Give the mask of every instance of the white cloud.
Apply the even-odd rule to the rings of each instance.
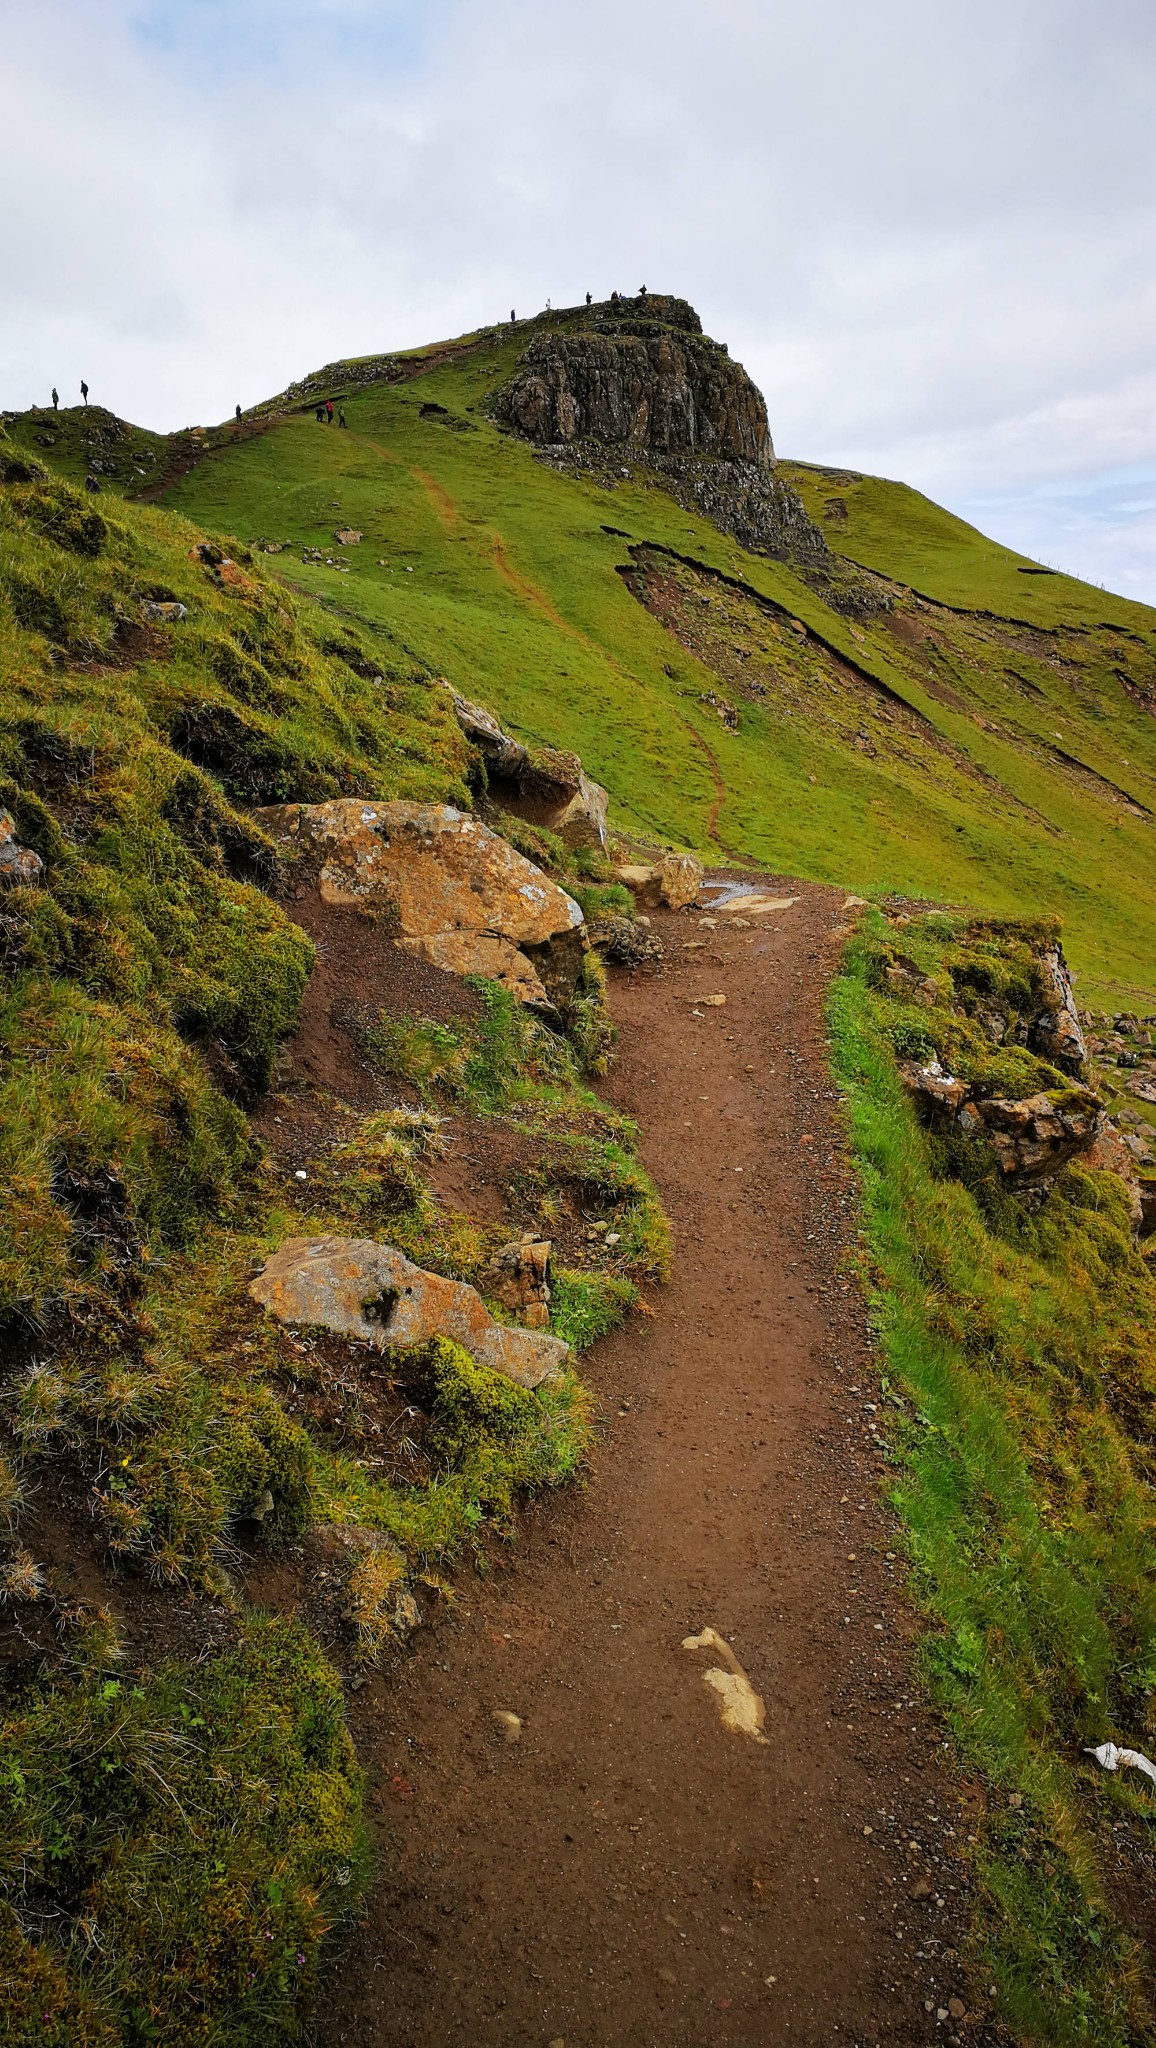
[[[777,443],[784,451],[903,475],[950,503],[1015,500],[1029,529],[1037,489],[1156,459],[1155,296],[1148,259],[1156,227],[1156,166],[1150,144],[1156,17],[1142,0],[894,0],[584,0],[215,0],[41,0],[36,10],[0,0],[8,79],[0,167],[5,192],[5,291],[0,310],[0,399],[21,406],[87,377],[96,398],[157,427],[221,416],[326,359],[458,332],[486,318],[638,285],[684,291],[765,388]],[[1101,569],[1118,533],[1121,571],[1156,597],[1156,549],[1145,517],[1120,504],[1096,528],[1088,573]]]

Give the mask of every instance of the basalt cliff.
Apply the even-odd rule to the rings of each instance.
[[[703,334],[699,316],[685,300],[669,297],[639,297],[558,315],[559,327],[536,330],[512,379],[494,398],[494,415],[506,426],[541,447],[550,460],[589,470],[603,469],[612,457],[647,466],[679,501],[710,518],[747,547],[775,556],[821,560],[828,554],[826,542],[789,486],[775,474],[775,455],[763,397],[741,364],[731,359],[726,348]]]

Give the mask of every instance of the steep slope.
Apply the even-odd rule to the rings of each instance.
[[[347,617],[383,629],[527,736],[573,746],[613,794],[618,828],[866,889],[935,896],[1008,913],[1028,902],[1064,915],[1072,955],[1089,991],[1150,990],[1156,921],[1152,812],[1156,812],[1156,621],[1148,610],[1064,578],[1044,575],[901,487],[835,477],[784,462],[765,473],[810,511],[778,559],[745,546],[695,509],[695,490],[653,451],[596,437],[536,448],[493,415],[544,348],[605,336],[605,308],[466,338],[366,383],[333,365],[328,383],[349,426],[318,426],[312,409],[271,411],[261,435],[213,450],[171,489],[169,500],[215,529],[279,546],[276,571]],[[364,536],[346,547],[333,538],[340,527]]]
[[[385,634],[351,630],[171,514],[76,490],[0,437],[0,1822],[0,1946],[5,2038],[28,2048],[111,2048],[189,2031],[250,2048],[296,2036],[310,2003],[323,1936],[346,1909],[364,1868],[362,1780],[347,1730],[338,1665],[369,1663],[418,1619],[411,1583],[510,1518],[515,1495],[570,1477],[589,1437],[588,1405],[569,1354],[623,1317],[635,1295],[630,1273],[662,1270],[665,1226],[625,1125],[580,1080],[605,1043],[597,963],[585,958],[568,1040],[496,986],[443,973],[391,943],[389,918],[339,910],[258,812],[283,800],[400,799],[406,816],[461,821],[421,799],[470,801],[470,756],[446,692]],[[371,1344],[322,1346],[261,1315],[246,1282],[284,1238],[380,1233],[431,1276],[501,1288],[490,1263],[525,1219],[528,1180],[560,1216],[588,1192],[619,1224],[606,1245],[577,1231],[550,1308],[563,1366],[533,1395],[442,1337],[400,1367]],[[479,1217],[431,1191],[430,1174],[460,1121],[508,1162],[508,1181]],[[606,865],[520,826],[517,834],[579,888]],[[321,1078],[295,1050],[300,1038],[338,1047],[342,1072]],[[275,1562],[308,1546],[308,1595],[277,1584]],[[244,1576],[271,1567],[260,1610],[245,1599]],[[450,1101],[444,1114],[421,1107],[431,1073]],[[555,889],[568,927],[580,913]]]

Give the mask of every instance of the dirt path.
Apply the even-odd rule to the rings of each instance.
[[[979,2041],[982,2028],[951,2017],[949,1999],[966,1997],[954,1945],[962,1908],[955,1848],[969,1825],[958,1798],[935,1771],[933,1726],[913,1706],[906,1651],[910,1627],[887,1519],[877,1504],[880,1465],[861,1299],[838,1266],[854,1217],[833,1089],[823,1064],[822,1007],[842,898],[808,886],[768,930],[709,931],[691,915],[659,919],[671,964],[663,978],[618,979],[612,995],[622,1043],[607,1092],[643,1122],[644,1154],[672,1213],[678,1247],[674,1277],[641,1317],[587,1359],[607,1428],[590,1482],[529,1514],[509,1563],[485,1580],[463,1575],[456,1607],[421,1635],[412,1654],[353,1696],[356,1735],[371,1772],[382,1877],[322,1996],[326,2048],[734,2048]],[[725,1636],[765,1702],[767,1744],[725,1730],[704,1670],[721,1660],[680,1646],[708,1625]],[[521,1740],[506,1742],[494,1711],[521,1716]],[[693,997],[713,993],[728,1001],[693,1016]]]

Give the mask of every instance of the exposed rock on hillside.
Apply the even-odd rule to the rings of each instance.
[[[319,859],[318,888],[324,902],[359,907],[395,921],[399,945],[454,973],[477,973],[499,981],[528,1003],[546,1004],[573,989],[586,947],[583,914],[578,904],[492,830],[451,806],[342,799],[323,804],[271,806],[256,815],[273,834],[314,848]]]
[[[567,1361],[570,1349],[562,1340],[542,1331],[506,1327],[495,1322],[474,1287],[424,1271],[390,1246],[365,1239],[326,1237],[287,1239],[250,1285],[250,1295],[283,1323],[323,1328],[388,1349],[411,1348],[440,1335],[452,1339],[483,1365],[526,1388],[533,1390]]]
[[[1030,1041],[1032,1049],[1070,1073],[1079,1073],[1087,1060],[1087,1050],[1068,971],[1061,946],[1057,943],[1045,951],[1040,961],[1046,1006],[1034,1021]]]
[[[743,368],[707,337],[652,322],[610,332],[538,333],[530,343],[517,374],[498,401],[497,414],[530,440],[551,445],[590,438],[609,444],[623,444],[659,456],[703,455],[765,465],[774,461],[764,401]]]
[[[491,793],[500,807],[556,833],[570,847],[605,847],[609,793],[587,775],[577,753],[546,747],[533,752],[504,732],[489,710],[461,697],[448,683],[460,728],[482,755],[490,775]]]
[[[775,458],[763,397],[741,365],[732,361],[725,348],[702,334],[698,315],[682,300],[652,299],[594,308],[580,326],[535,333],[513,379],[494,399],[495,416],[555,458],[587,468],[606,463],[609,450],[656,469],[673,496],[755,550],[819,562],[828,558],[827,544],[791,488],[773,474]]]

